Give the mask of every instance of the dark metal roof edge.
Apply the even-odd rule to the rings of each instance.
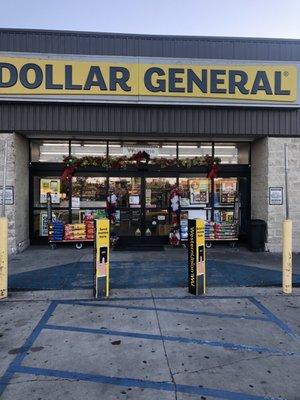
[[[34,33],[60,35],[88,36],[109,37],[129,38],[154,39],[179,40],[191,40],[214,41],[216,42],[221,41],[226,41],[230,42],[233,41],[250,42],[273,43],[291,43],[300,44],[300,39],[288,38],[272,38],[250,37],[211,36],[183,35],[171,35],[149,34],[122,33],[112,32],[104,32],[84,31],[62,30],[40,29],[12,28],[0,28],[0,32],[7,33]]]

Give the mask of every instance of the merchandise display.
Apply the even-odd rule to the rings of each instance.
[[[57,220],[55,221],[54,221],[48,225],[48,234],[49,240],[58,241],[63,240],[64,230],[64,224],[62,221],[58,220]]]
[[[225,223],[215,223],[214,226],[214,233],[215,239],[222,240],[235,239],[237,236],[237,224],[235,223],[229,223],[223,222]]]
[[[89,239],[94,240],[94,219],[92,214],[87,214],[84,219],[84,223],[86,228],[86,239]]]
[[[67,224],[65,225],[64,234],[64,240],[75,240],[86,239],[86,226],[83,222],[83,224]]]
[[[214,228],[214,222],[210,221],[206,221],[205,224],[205,239],[207,240],[211,239],[215,239]]]

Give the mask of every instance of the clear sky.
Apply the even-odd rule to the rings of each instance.
[[[132,33],[225,36],[262,37],[300,38],[300,0],[158,0],[2,0],[0,4],[0,27],[48,29]]]

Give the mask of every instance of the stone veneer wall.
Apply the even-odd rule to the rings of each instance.
[[[4,148],[6,139],[8,142],[8,153],[7,176],[6,185],[14,187],[14,205],[6,205],[6,214],[8,221],[9,239],[8,237],[9,254],[13,254],[24,250],[29,244],[29,161],[28,140],[20,135],[14,133],[6,134],[0,133],[0,186],[2,186],[3,178]]]
[[[268,235],[267,250],[274,252],[281,252],[282,246],[282,222],[285,216],[284,148],[284,144],[288,144],[288,158],[289,164],[288,181],[290,213],[290,217],[293,221],[293,252],[300,252],[300,138],[276,138],[270,137],[255,141],[252,145],[251,156],[251,210],[252,218],[264,219],[268,225]],[[283,205],[269,205],[269,187],[283,187],[284,198]]]

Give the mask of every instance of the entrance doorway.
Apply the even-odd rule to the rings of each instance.
[[[109,177],[109,196],[116,204],[114,212],[114,220],[113,231],[120,237],[122,241],[127,241],[131,238],[144,240],[143,238],[154,239],[151,241],[158,241],[163,242],[168,236],[170,230],[171,216],[169,204],[169,198],[170,192],[177,184],[177,180],[175,176],[171,177],[137,176],[132,177],[125,176],[123,177]]]

